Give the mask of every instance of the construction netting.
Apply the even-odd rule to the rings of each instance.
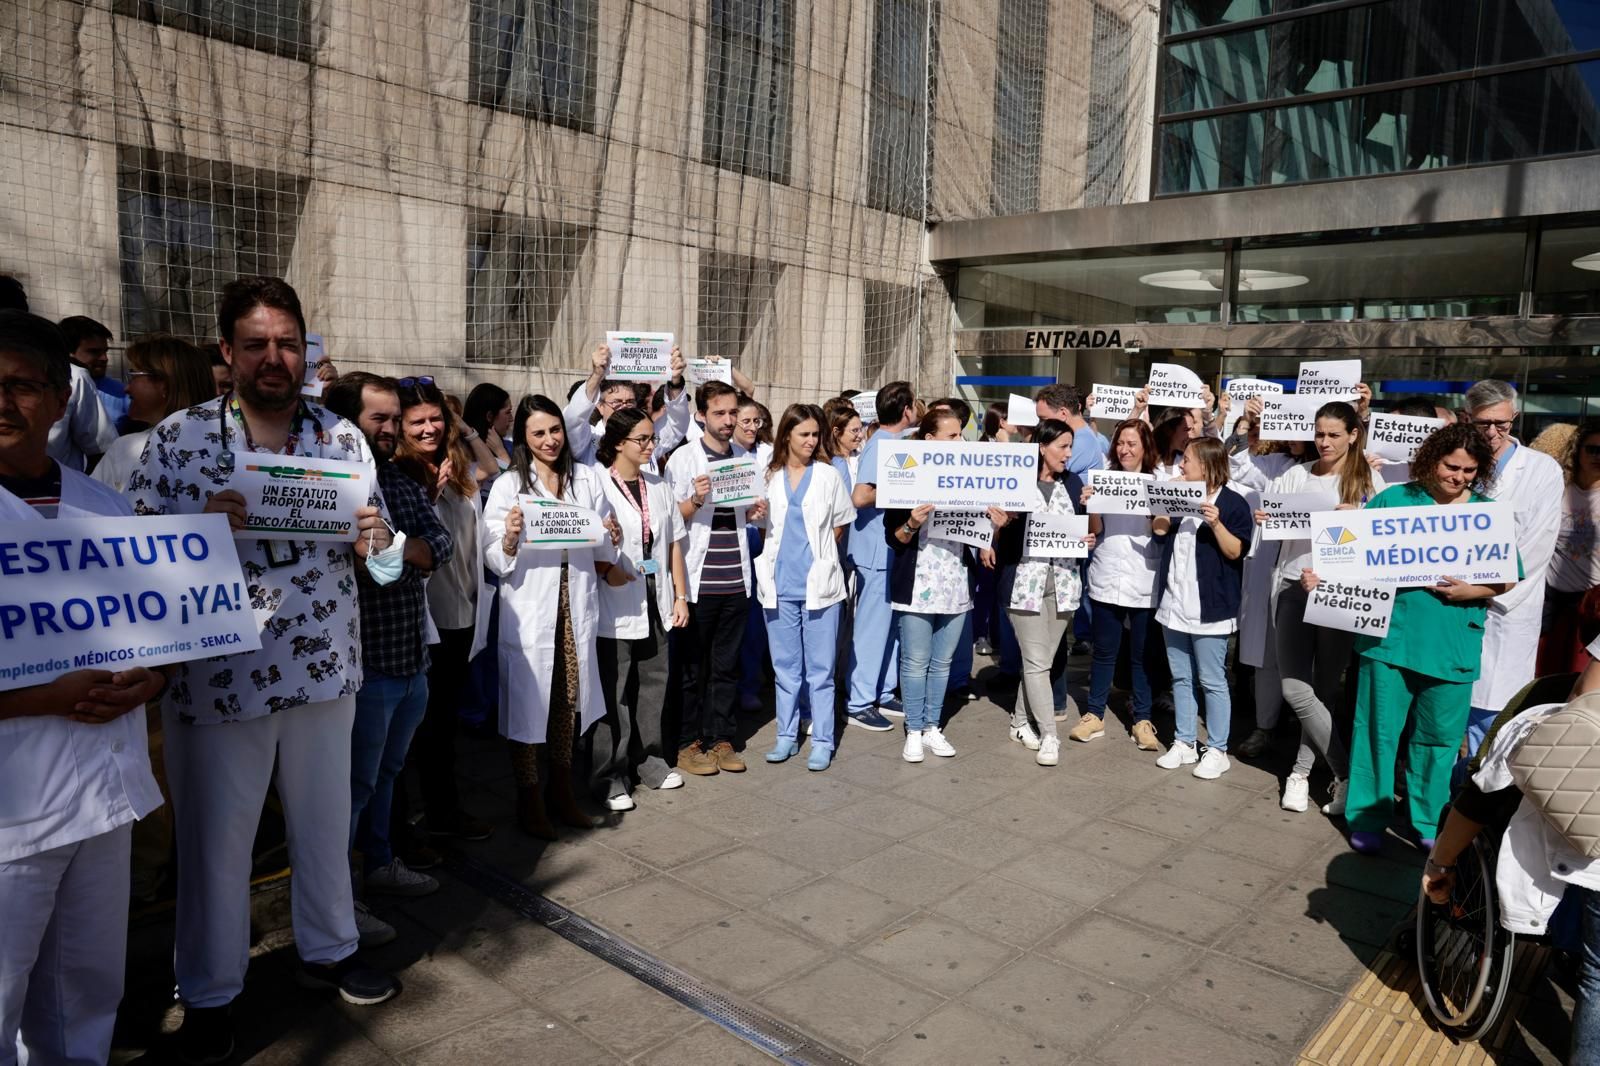
[[[780,403],[905,376],[932,392],[951,380],[951,296],[923,253],[926,226],[943,221],[1145,198],[1157,5],[1117,0],[92,0],[0,0],[0,273],[18,277],[40,314],[90,314],[126,340],[155,330],[212,340],[218,290],[239,274],[282,274],[300,291],[311,326],[340,367],[431,373],[453,390],[491,379],[512,390],[563,391],[607,330],[673,331],[688,354],[724,354]]]

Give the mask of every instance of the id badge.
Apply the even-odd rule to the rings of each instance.
[[[266,550],[268,565],[272,568],[279,568],[292,566],[300,561],[299,543],[294,541],[272,540],[261,541]]]
[[[638,565],[638,569],[640,574],[646,577],[652,577],[658,575],[660,568],[658,560],[648,558],[641,561]]]

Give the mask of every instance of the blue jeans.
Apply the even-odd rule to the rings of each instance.
[[[1576,889],[1581,894],[1583,939],[1579,961],[1577,1002],[1573,1020],[1571,1053],[1568,1060],[1572,1064],[1600,1063],[1600,892],[1589,889]]]
[[[973,611],[964,612],[960,638],[957,642],[951,663],[949,687],[960,689],[970,686],[974,653],[973,646],[974,642],[972,625]]]
[[[1494,721],[1498,717],[1499,711],[1472,707],[1469,712],[1466,734],[1468,748],[1467,757],[1468,761],[1475,756]]]
[[[427,709],[428,691],[426,671],[404,678],[368,671],[357,695],[351,742],[351,847],[361,849],[366,870],[387,865],[394,858],[389,833],[394,783],[403,768],[413,736]]]
[[[1093,646],[1087,712],[1104,718],[1123,637],[1123,624],[1127,621],[1133,691],[1132,712],[1134,721],[1149,721],[1151,717],[1152,694],[1144,663],[1147,630],[1151,624],[1152,609],[1127,607],[1098,601],[1086,600],[1092,607],[1093,628],[1091,641]]]
[[[842,603],[818,610],[806,610],[802,601],[779,599],[778,608],[764,611],[775,682],[777,733],[778,739],[793,741],[798,738],[799,702],[803,691],[808,695],[813,712],[811,744],[814,749],[834,750],[834,679],[839,625],[843,610]]]
[[[1231,714],[1231,700],[1225,667],[1229,635],[1194,635],[1167,628],[1165,632],[1168,662],[1173,676],[1172,685],[1176,724],[1176,740],[1193,746],[1197,740],[1198,705],[1195,694],[1196,682],[1205,693],[1209,747],[1226,752]]]
[[[919,732],[926,727],[939,727],[950,673],[950,665],[963,630],[962,622],[966,614],[922,614],[910,612],[895,612],[899,622],[899,667],[901,694],[907,732]]]
[[[858,568],[856,572],[858,589],[850,667],[850,686],[847,707],[853,714],[890,701],[897,683],[897,627],[889,598],[887,570]]]

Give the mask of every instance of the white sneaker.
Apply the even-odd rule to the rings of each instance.
[[[1195,764],[1198,760],[1199,756],[1194,746],[1180,741],[1175,740],[1166,752],[1157,758],[1156,765],[1164,769],[1175,769],[1183,765]]]
[[[1030,724],[1026,723],[1019,726],[1010,727],[1008,735],[1012,741],[1020,743],[1029,750],[1038,751],[1041,746],[1041,740]]]
[[[902,752],[902,756],[905,761],[912,763],[921,763],[924,759],[924,749],[923,736],[920,732],[908,731]]]
[[[1218,749],[1208,747],[1192,772],[1194,777],[1202,779],[1213,780],[1219,777],[1231,768],[1231,764],[1225,752]]]
[[[1341,816],[1345,815],[1348,789],[1348,779],[1336,779],[1333,784],[1330,802],[1321,807],[1322,814],[1332,816]]]
[[[681,774],[676,770],[672,770],[663,780],[661,784],[657,786],[659,790],[669,790],[683,787],[684,780]]]
[[[354,905],[355,909],[355,921],[359,936],[359,943],[362,948],[374,948],[390,943],[396,939],[397,933],[393,926],[374,915],[364,902],[356,901]]]
[[[438,890],[439,884],[432,876],[409,869],[401,859],[395,858],[388,864],[368,872],[363,880],[366,892],[410,897],[429,895]]]
[[[1056,766],[1059,760],[1060,742],[1059,736],[1052,735],[1042,738],[1035,759],[1037,764],[1043,766]]]
[[[945,757],[952,757],[957,754],[956,750],[948,741],[937,726],[924,727],[922,735],[924,746],[936,756]]]
[[[812,731],[812,719],[808,717],[800,720],[799,729],[801,735],[809,737]]]
[[[636,805],[630,795],[626,793],[611,797],[607,801],[607,809],[613,812],[623,812],[635,809]]]
[[[1302,813],[1307,811],[1309,806],[1309,782],[1307,778],[1297,773],[1291,773],[1287,778],[1280,803],[1281,808],[1285,810]]]

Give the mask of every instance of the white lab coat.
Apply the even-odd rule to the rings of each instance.
[[[1243,573],[1238,634],[1238,654],[1241,662],[1258,669],[1264,665],[1267,640],[1274,639],[1275,596],[1276,584],[1274,577],[1278,562],[1279,542],[1262,540],[1262,525],[1256,522]],[[1244,496],[1253,513],[1261,508],[1260,494],[1298,461],[1284,452],[1253,456],[1248,451],[1230,454],[1230,487]]]
[[[843,600],[846,595],[846,584],[834,530],[853,522],[855,510],[836,470],[826,461],[811,464],[811,480],[802,503],[802,513],[813,564],[807,575],[805,610],[821,610]],[[787,471],[780,469],[766,480],[766,497],[769,508],[765,524],[768,530],[762,552],[754,562],[760,603],[766,609],[777,610],[776,564],[788,526]]]
[[[50,427],[46,452],[65,468],[80,472],[86,467],[86,456],[104,454],[118,439],[114,423],[100,400],[100,395],[89,372],[75,364],[71,368],[70,394],[67,406],[60,418]]]
[[[496,589],[488,583],[485,569],[480,559],[473,569],[476,577],[475,608],[471,642],[468,661],[476,658],[487,646],[490,623],[496,596]],[[472,492],[469,501],[473,507],[476,519],[475,527],[481,536],[484,527],[483,518],[484,502],[482,492]],[[431,646],[440,642],[430,609],[425,615],[430,634],[428,642]],[[441,514],[441,522],[445,517]]]
[[[482,535],[485,565],[500,578],[498,652],[500,729],[506,738],[523,743],[545,742],[555,655],[561,562],[567,559],[570,613],[578,660],[580,733],[602,717],[605,710],[595,653],[599,606],[595,561],[615,561],[615,553],[608,539],[599,546],[561,551],[536,549],[524,543],[513,558],[501,551],[507,516],[523,492],[516,472],[508,471],[494,482],[485,510]],[[613,512],[593,468],[574,465],[565,501],[604,515]],[[526,495],[549,496],[537,480]]]
[[[648,582],[639,574],[638,561],[643,557],[642,516],[628,491],[619,486],[608,469],[592,467],[600,480],[623,534],[618,549],[620,561],[636,578],[621,586],[612,586],[602,580],[599,586],[599,636],[621,640],[643,640],[651,634],[647,600]],[[671,572],[671,548],[687,537],[687,530],[669,484],[655,474],[643,470],[642,476],[651,513],[651,557],[657,564],[656,587],[658,611],[664,625],[670,626],[675,595]]]
[[[1559,530],[1564,489],[1562,470],[1556,460],[1519,443],[1503,474],[1496,479],[1488,495],[1492,499],[1511,503],[1514,507],[1516,544],[1525,576],[1510,591],[1490,601],[1485,626],[1480,676],[1473,686],[1471,701],[1475,709],[1498,711],[1534,677],[1547,573]]]
[[[708,473],[708,461],[700,438],[693,438],[672,454],[667,467],[667,475],[677,502],[689,500],[694,494],[694,479]],[[690,603],[697,602],[701,574],[710,543],[714,507],[709,501],[688,520],[688,545],[685,553]],[[748,542],[745,531],[747,506],[736,506],[734,510],[746,595],[750,595],[752,578]],[[730,459],[740,450],[734,447],[729,454]]]
[[[598,395],[594,398],[588,396],[586,388],[580,387],[574,392],[563,410],[563,423],[575,464],[594,465],[597,461],[596,454],[600,436],[604,433],[604,422],[594,423],[590,421],[597,405]],[[657,443],[654,455],[667,455],[686,437],[692,417],[692,405],[689,395],[690,391],[686,385],[674,399],[669,392],[656,426]]]

